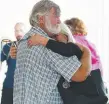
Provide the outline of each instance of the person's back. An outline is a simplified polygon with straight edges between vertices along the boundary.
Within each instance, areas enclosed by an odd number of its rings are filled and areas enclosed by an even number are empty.
[[[82,34],[77,34],[73,35],[73,36],[77,43],[79,43],[85,46],[89,49],[91,53],[92,65],[92,70],[100,69],[102,73],[102,67],[101,63],[100,58],[97,53],[95,46],[95,45],[88,40],[87,40],[86,36],[85,36]]]
[[[34,104],[34,102],[38,104],[62,104],[62,101],[58,91],[57,86],[59,80],[61,76],[58,72],[61,73],[69,82],[69,71],[72,70],[71,66],[69,65],[74,64],[75,64],[71,57],[68,61],[72,60],[71,63],[70,64],[66,63],[68,62],[66,57],[61,56],[58,54],[54,53],[43,46],[34,46],[30,48],[28,47],[26,39],[34,33],[40,33],[44,36],[48,37],[46,33],[45,34],[43,30],[33,27],[32,27],[30,31],[29,31],[21,41],[19,45],[18,47],[17,58],[17,63],[15,73],[14,88],[15,86],[14,94],[15,92],[14,98],[14,102],[18,104],[23,104],[21,103],[28,104]],[[68,73],[64,70],[67,68],[71,69],[68,71]],[[22,40],[26,40],[24,41],[22,41]],[[77,67],[79,66],[74,66]],[[57,61],[58,59],[58,63]],[[18,91],[19,89],[19,93]]]
[[[53,90],[57,90],[55,88],[57,84],[59,79],[56,78],[60,76],[52,70],[54,69],[49,69],[50,65],[49,65],[51,60],[48,60],[50,56],[48,56],[47,52],[48,52],[46,48],[42,46],[37,46],[30,48],[28,48],[27,43],[27,41],[24,41],[19,44],[17,55],[18,56],[17,59],[18,64],[17,64],[15,73],[18,73],[16,74],[15,74],[16,78],[15,79],[15,83],[16,83],[18,79],[20,80],[22,81],[20,85],[15,86],[17,89],[17,86],[21,86],[23,91],[26,93],[22,93],[23,97],[26,98],[31,98],[31,101],[28,101],[27,99],[23,101],[22,102],[26,104],[33,104],[33,101],[37,103],[38,104],[42,104],[41,101],[42,99],[42,102],[45,98],[45,104],[47,103],[46,101],[52,98],[52,94]],[[16,96],[15,96],[14,100],[19,99],[19,101],[22,99],[20,95],[18,95]],[[29,31],[33,31],[37,33],[37,29],[33,28]],[[48,95],[51,95],[51,98],[48,98]],[[22,71],[22,74],[20,73],[20,76],[19,75],[19,72],[21,72]],[[23,77],[24,79],[23,81],[22,79]],[[27,58],[22,58],[25,57]],[[56,83],[53,82],[55,81]],[[35,86],[30,86],[33,85]],[[51,104],[50,101],[49,103]],[[52,78],[51,76],[52,74]],[[25,75],[25,79],[24,77]],[[17,91],[16,89],[15,91]],[[55,92],[54,94],[56,94]],[[17,97],[19,96],[19,98]],[[46,87],[43,87],[44,86]]]

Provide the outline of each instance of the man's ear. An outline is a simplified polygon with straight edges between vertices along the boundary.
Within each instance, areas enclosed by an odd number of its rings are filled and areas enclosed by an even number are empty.
[[[39,22],[40,24],[44,24],[44,16],[39,16],[38,19],[39,17]]]

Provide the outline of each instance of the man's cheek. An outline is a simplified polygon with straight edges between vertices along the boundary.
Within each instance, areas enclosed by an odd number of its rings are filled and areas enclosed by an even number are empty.
[[[56,19],[52,19],[51,22],[52,25],[56,25],[57,23]]]

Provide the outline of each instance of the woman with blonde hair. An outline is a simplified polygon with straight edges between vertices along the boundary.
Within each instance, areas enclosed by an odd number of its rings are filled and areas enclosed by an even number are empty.
[[[89,41],[86,37],[88,33],[87,34],[87,30],[86,27],[84,23],[81,19],[77,18],[71,18],[70,20],[66,20],[65,23],[70,29],[72,33],[73,37],[77,43],[79,43],[83,45],[84,46],[85,46],[90,50],[91,54],[91,61],[92,65],[91,72],[91,77],[92,75],[95,82],[96,86],[98,89],[99,94],[102,96],[103,95],[104,97],[105,93],[104,86],[102,79],[102,73],[103,75],[102,70],[102,66],[99,55],[98,55],[94,44]]]
[[[71,18],[70,20],[66,20],[65,23],[65,24],[69,26],[70,30],[71,30],[73,35],[83,35],[83,36],[87,35],[87,30],[85,25],[83,21],[78,18]]]
[[[83,21],[78,18],[71,18],[70,20],[66,20],[65,22],[69,27],[76,42],[81,44],[87,47],[87,49],[88,47],[91,53],[92,65],[92,70],[94,70],[99,69],[101,72],[102,75],[102,67],[99,55],[98,55],[94,44],[92,43],[86,38],[87,34],[87,30],[85,25]]]

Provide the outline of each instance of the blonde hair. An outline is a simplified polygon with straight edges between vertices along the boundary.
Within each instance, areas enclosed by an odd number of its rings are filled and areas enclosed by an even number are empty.
[[[77,18],[71,18],[70,20],[66,20],[65,22],[66,26],[67,24],[71,30],[73,34],[73,35],[80,34],[87,35],[87,32],[86,27],[83,21]]]

